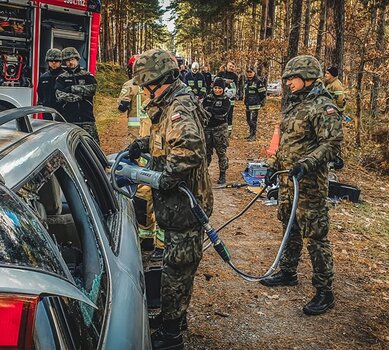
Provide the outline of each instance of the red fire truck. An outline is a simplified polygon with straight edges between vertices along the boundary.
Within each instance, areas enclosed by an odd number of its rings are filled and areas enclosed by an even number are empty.
[[[79,52],[81,56],[80,64],[91,72],[95,73],[98,47],[100,16],[100,0],[38,0],[34,1],[20,0],[7,0],[6,2],[0,1],[0,110],[22,106],[35,105],[37,101],[37,87],[40,74],[46,71],[45,55],[48,49],[53,48],[62,49],[69,46],[75,47]]]

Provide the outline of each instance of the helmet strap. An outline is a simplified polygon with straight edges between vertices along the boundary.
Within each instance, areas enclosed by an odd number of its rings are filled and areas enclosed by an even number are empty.
[[[160,88],[163,86],[170,76],[173,76],[174,78],[173,72],[169,72],[169,74],[166,74],[158,83],[152,90],[150,87],[150,85],[145,85],[144,88],[146,88],[150,93],[150,98],[151,100],[155,98],[155,92]],[[178,78],[178,75],[177,76]]]

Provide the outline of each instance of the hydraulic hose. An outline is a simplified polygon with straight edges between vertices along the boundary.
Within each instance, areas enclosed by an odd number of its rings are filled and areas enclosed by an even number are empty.
[[[276,256],[271,266],[265,274],[258,276],[250,275],[239,269],[233,264],[230,254],[225,244],[218,236],[218,232],[222,229],[245,213],[260,196],[266,188],[266,186],[258,193],[240,213],[226,222],[217,230],[213,229],[209,223],[209,219],[199,204],[194,196],[184,183],[181,183],[178,187],[181,192],[185,193],[189,200],[192,212],[205,230],[210,241],[206,250],[211,244],[223,260],[238,274],[247,281],[259,281],[273,274],[279,263],[282,253],[287,242],[288,241],[295,217],[297,209],[299,193],[299,188],[297,179],[293,176],[294,196],[290,215],[286,230]],[[281,171],[283,172],[278,172],[273,175],[274,176],[287,173],[289,171]]]

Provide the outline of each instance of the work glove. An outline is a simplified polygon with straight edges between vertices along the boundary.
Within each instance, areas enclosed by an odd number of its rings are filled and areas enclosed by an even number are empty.
[[[296,163],[293,167],[289,172],[288,174],[288,178],[293,181],[293,177],[296,177],[297,181],[301,181],[300,180],[306,173],[306,169],[302,163]]]
[[[277,182],[277,178],[276,176],[271,179],[271,178],[276,171],[276,169],[274,168],[269,167],[266,172],[264,180],[266,186],[271,186],[276,184]]]
[[[136,139],[134,142],[129,145],[126,149],[129,153],[127,157],[131,160],[133,160],[138,159],[141,155],[142,151],[141,150],[140,144]]]
[[[131,103],[128,101],[124,101],[122,100],[119,105],[118,108],[118,109],[120,112],[124,112],[128,110],[130,107]]]

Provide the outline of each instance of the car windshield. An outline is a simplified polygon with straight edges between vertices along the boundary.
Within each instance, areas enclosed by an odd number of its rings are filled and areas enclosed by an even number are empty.
[[[18,197],[3,187],[0,187],[0,267],[16,267],[40,270],[58,275],[67,278],[64,268],[55,252],[55,247],[39,222]]]

